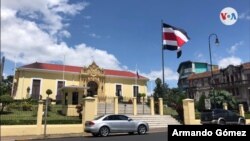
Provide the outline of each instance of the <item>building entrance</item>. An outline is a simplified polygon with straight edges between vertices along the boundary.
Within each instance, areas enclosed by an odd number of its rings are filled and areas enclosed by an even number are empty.
[[[90,83],[89,81],[87,85],[88,87],[89,88],[87,92],[87,96],[89,96],[94,97],[92,96],[99,94],[97,93],[98,91],[98,84],[94,81],[90,81]]]

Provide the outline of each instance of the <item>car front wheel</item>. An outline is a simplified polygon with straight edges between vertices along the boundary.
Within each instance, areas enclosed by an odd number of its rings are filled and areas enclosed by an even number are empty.
[[[218,124],[221,125],[226,125],[226,122],[224,120],[220,120]]]
[[[145,125],[140,125],[138,128],[138,134],[140,135],[144,135],[147,131],[147,129]]]
[[[109,132],[109,128],[105,126],[103,127],[101,127],[99,131],[99,134],[104,137],[108,136],[110,131]]]

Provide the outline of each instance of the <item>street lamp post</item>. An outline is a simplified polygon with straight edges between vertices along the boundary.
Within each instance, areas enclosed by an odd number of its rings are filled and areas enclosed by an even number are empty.
[[[219,43],[219,40],[217,34],[213,33],[209,35],[209,49],[210,63],[211,76],[210,89],[212,90],[212,94],[214,99],[214,108],[216,108],[215,96],[214,92],[213,83],[214,82],[213,77],[213,71],[212,66],[213,68],[212,61],[211,49],[210,40],[212,36],[213,36],[217,37],[215,39],[215,43],[218,47]]]

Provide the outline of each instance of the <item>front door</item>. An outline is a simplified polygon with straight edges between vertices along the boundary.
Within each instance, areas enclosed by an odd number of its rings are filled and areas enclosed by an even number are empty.
[[[91,96],[94,97],[92,96],[99,94],[97,93],[98,91],[98,84],[96,82],[92,81],[91,81],[89,82],[88,82],[87,86],[89,87],[87,95],[90,96]]]
[[[39,80],[34,79],[33,82],[32,87],[32,91],[31,98],[35,100],[39,100],[40,92],[40,85],[41,81]]]

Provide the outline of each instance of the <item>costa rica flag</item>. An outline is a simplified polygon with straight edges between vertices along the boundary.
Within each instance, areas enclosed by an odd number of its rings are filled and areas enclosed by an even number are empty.
[[[181,48],[185,43],[189,41],[190,38],[188,36],[185,30],[175,27],[165,23],[163,23],[163,38],[162,36],[163,42],[163,49],[165,49],[173,51],[177,50],[177,58],[179,58],[182,54]]]

